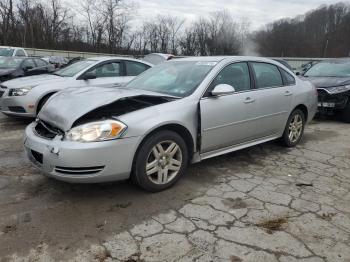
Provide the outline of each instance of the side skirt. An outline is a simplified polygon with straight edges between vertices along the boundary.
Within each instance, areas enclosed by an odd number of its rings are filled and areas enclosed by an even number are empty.
[[[201,154],[200,153],[196,153],[193,157],[192,163],[196,163],[206,159],[214,157],[232,152],[257,145],[280,138],[282,136],[278,135],[275,134],[270,136],[259,139],[244,143],[228,147],[227,147],[212,151]]]

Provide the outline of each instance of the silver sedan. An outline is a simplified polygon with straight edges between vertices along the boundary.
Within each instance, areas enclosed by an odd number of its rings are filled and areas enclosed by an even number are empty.
[[[68,89],[53,96],[43,108],[36,121],[26,128],[25,146],[27,154],[34,164],[51,177],[69,182],[92,183],[121,180],[130,178],[143,188],[150,191],[160,191],[174,185],[186,171],[187,165],[209,158],[276,139],[289,147],[297,145],[302,137],[305,124],[314,117],[317,107],[317,92],[312,84],[297,77],[290,70],[279,63],[268,59],[249,57],[197,57],[170,61],[148,70],[132,81],[124,88],[113,89],[101,88]]]
[[[49,98],[57,92],[70,87],[84,87],[88,86],[103,87],[116,87],[124,85],[130,81],[136,76],[154,65],[143,61],[125,57],[94,57],[80,61],[57,71],[51,74],[45,74],[19,78],[7,81],[0,84],[0,111],[6,115],[20,117],[35,117]]]

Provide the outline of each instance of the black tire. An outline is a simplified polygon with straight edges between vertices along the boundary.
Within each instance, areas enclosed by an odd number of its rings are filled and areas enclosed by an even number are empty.
[[[350,123],[350,102],[349,100],[345,108],[342,110],[341,115],[341,120],[346,123]]]
[[[301,140],[304,133],[306,119],[305,121],[305,115],[302,110],[299,109],[295,109],[291,114],[288,119],[283,135],[281,139],[282,144],[287,147],[293,147],[297,145],[300,141]],[[299,116],[300,117],[302,125],[301,127],[300,134],[298,137],[293,137],[296,139],[291,139],[290,136],[290,128],[291,122],[295,120],[296,119],[294,118]]]
[[[53,94],[48,94],[50,95],[47,95],[41,99],[38,105],[36,113],[38,115],[40,111],[44,105]]]
[[[133,167],[133,171],[131,177],[133,181],[142,188],[147,191],[153,192],[157,192],[162,191],[174,185],[184,174],[188,164],[188,150],[185,142],[183,138],[177,133],[172,131],[165,130],[156,133],[148,137],[142,144],[135,158]],[[159,174],[157,170],[153,175],[147,175],[146,170],[146,165],[150,160],[154,156],[153,149],[157,145],[161,143],[165,145],[172,142],[177,143],[179,152],[177,151],[176,155],[181,155],[181,164],[178,171],[168,171],[169,173],[173,172],[173,178],[168,182],[162,182],[162,184],[158,184],[151,180],[157,180],[152,176],[154,175],[159,178]],[[156,168],[163,168],[158,161],[154,158],[155,159],[151,162],[155,161],[158,163]],[[161,176],[164,178],[164,175]]]

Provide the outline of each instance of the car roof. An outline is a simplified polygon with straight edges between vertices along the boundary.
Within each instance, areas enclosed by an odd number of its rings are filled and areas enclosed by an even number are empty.
[[[196,57],[185,57],[180,59],[182,60],[171,60],[168,62],[181,61],[192,61],[197,62],[195,61],[201,62],[199,61],[214,62],[220,62],[224,60],[233,61],[254,61],[267,62],[272,63],[270,62],[276,63],[276,61],[272,60],[272,59],[260,57],[248,56],[200,56]]]
[[[335,63],[335,62],[340,63],[350,63],[350,57],[345,57],[343,58],[336,58],[326,59],[322,61],[320,61],[320,63],[324,62],[328,62]]]
[[[152,64],[145,61],[139,60],[140,59],[135,59],[130,57],[116,56],[99,56],[95,57],[89,57],[85,59],[89,60],[98,61],[100,62],[112,60],[123,60],[139,62],[152,66],[153,66]]]
[[[0,46],[0,48],[4,48],[13,49],[25,49],[20,47],[6,46]]]

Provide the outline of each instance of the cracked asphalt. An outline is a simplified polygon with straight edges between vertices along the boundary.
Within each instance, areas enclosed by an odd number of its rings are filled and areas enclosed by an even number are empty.
[[[350,125],[330,120],[317,120],[307,127],[303,141],[298,147],[291,149],[284,148],[273,142],[212,159],[191,166],[186,175],[174,188],[157,194],[146,193],[128,182],[93,185],[72,185],[46,178],[36,170],[25,160],[22,147],[23,130],[28,121],[0,117],[0,261],[235,261],[272,261],[287,262],[350,261]]]

